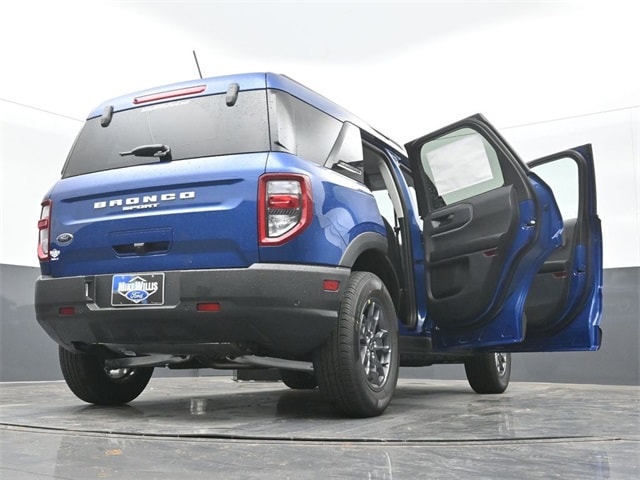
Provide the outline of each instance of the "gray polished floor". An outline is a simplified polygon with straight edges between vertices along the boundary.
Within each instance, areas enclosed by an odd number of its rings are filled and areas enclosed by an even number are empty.
[[[0,384],[0,479],[53,478],[66,479],[317,478],[395,479],[410,478],[595,478],[640,478],[640,393],[638,387],[523,383],[513,383],[504,395],[482,396],[473,393],[464,381],[401,380],[392,404],[382,417],[360,420],[340,418],[316,391],[290,391],[281,383],[233,382],[230,377],[199,377],[195,378],[154,378],[142,395],[128,406],[107,408],[87,405],[76,399],[62,382]]]

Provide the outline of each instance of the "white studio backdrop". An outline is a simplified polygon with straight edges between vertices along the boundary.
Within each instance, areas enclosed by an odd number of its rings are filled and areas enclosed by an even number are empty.
[[[636,61],[640,36],[634,2],[536,1],[309,2],[155,1],[13,2],[0,5],[0,63],[3,73],[0,77],[0,264],[36,266],[36,227],[41,199],[58,177],[69,149],[88,111],[104,100],[127,92],[198,77],[191,51],[196,50],[205,76],[264,70],[285,73],[339,103],[401,143],[476,112],[484,113],[526,161],[585,143],[593,143],[596,160],[599,212],[603,222],[605,268],[640,266],[640,62]]]

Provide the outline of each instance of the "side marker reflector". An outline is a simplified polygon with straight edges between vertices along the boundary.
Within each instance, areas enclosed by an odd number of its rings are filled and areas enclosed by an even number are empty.
[[[339,290],[340,286],[340,282],[336,280],[324,280],[323,283],[323,290],[326,291],[331,292],[335,292]]]
[[[221,307],[219,303],[215,302],[211,302],[207,303],[198,303],[196,306],[197,311],[202,312],[215,312],[220,311]]]

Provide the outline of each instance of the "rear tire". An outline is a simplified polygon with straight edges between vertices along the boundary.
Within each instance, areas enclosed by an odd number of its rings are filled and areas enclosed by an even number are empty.
[[[475,355],[465,361],[464,365],[467,378],[471,387],[476,393],[483,394],[499,394],[504,392],[509,385],[511,369],[511,354],[502,352],[490,352]]]
[[[374,274],[367,272],[353,272],[348,280],[340,310],[337,327],[328,340],[316,352],[314,365],[320,390],[327,399],[333,402],[340,411],[352,417],[370,417],[380,415],[386,409],[394,394],[397,381],[399,364],[398,347],[397,316],[390,296],[383,282]]]
[[[314,389],[318,386],[317,380],[314,374],[300,371],[281,369],[280,372],[281,379],[286,386],[295,390],[309,390]]]
[[[71,390],[78,398],[88,403],[99,405],[120,405],[128,403],[140,395],[148,383],[153,372],[153,367],[140,367],[109,370],[104,367],[104,362],[99,357],[78,352],[71,352],[59,346],[59,360],[64,379]]]

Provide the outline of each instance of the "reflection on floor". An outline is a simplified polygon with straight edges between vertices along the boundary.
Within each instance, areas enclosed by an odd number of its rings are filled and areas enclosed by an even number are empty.
[[[400,380],[394,400],[383,416],[370,419],[349,419],[339,416],[317,391],[290,391],[281,383],[234,382],[228,377],[154,378],[143,394],[128,406],[107,408],[87,405],[76,399],[62,382],[0,384],[0,479],[42,478],[86,479],[91,478],[145,479],[202,478],[422,478],[640,478],[640,395],[637,387],[524,383],[513,383],[504,395],[475,395],[464,381]]]

